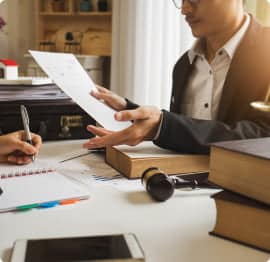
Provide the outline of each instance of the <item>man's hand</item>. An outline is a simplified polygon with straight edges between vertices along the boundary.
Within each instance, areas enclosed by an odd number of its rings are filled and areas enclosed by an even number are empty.
[[[123,97],[119,96],[116,94],[105,88],[98,86],[96,86],[96,87],[98,91],[91,91],[91,95],[99,100],[101,100],[102,101],[113,109],[117,111],[120,111],[126,109],[126,105],[127,105],[126,101]]]
[[[0,136],[0,162],[8,162],[16,164],[27,164],[31,162],[32,161],[30,157],[30,156],[39,154],[38,153],[42,143],[41,138],[40,136],[35,134],[31,133],[33,145],[28,144],[30,143],[25,142],[25,135],[24,131],[19,131],[5,135]]]
[[[145,140],[152,140],[155,136],[157,132],[160,122],[162,118],[162,112],[157,108],[153,106],[143,106],[133,110],[128,110],[115,113],[115,119],[119,121],[133,121],[133,124],[129,127],[123,130],[115,132],[107,130],[103,128],[90,125],[86,129],[98,137],[91,138],[88,142],[84,144],[84,148],[92,149],[95,148],[100,148],[106,146],[125,144],[129,145],[134,146]]]

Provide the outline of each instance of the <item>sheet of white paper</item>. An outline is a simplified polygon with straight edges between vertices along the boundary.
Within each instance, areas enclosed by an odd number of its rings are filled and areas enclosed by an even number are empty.
[[[118,174],[111,176],[105,175],[105,176],[94,174],[92,175],[93,181],[94,183],[98,184],[111,186],[118,189],[118,190],[127,192],[134,191],[145,191],[140,179],[136,179],[132,180],[128,179],[120,174]]]
[[[164,157],[171,157],[177,155],[182,155],[178,153],[177,152],[161,148],[155,145],[150,141],[145,141],[136,146],[120,145],[114,147],[121,151],[125,154],[132,158],[145,158]]]
[[[69,96],[85,111],[90,115],[101,125],[107,129],[114,131],[118,131],[127,127],[132,123],[128,122],[119,122],[114,119],[114,115],[115,111],[93,97],[89,94],[91,90],[95,90],[96,88],[94,83],[73,54],[72,54],[32,51],[29,51],[38,64],[44,71],[57,85],[60,88]]]

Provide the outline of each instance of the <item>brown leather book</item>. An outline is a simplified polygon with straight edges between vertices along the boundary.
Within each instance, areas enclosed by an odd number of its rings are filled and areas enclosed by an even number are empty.
[[[210,170],[209,181],[220,186],[221,187],[236,192],[265,203],[270,204],[270,138],[263,138],[259,139],[254,139],[222,142],[214,144],[211,148],[210,163]]]
[[[189,155],[176,153],[172,151],[163,149],[156,146],[151,142],[143,142],[137,146],[133,147],[123,145],[123,146],[106,147],[106,162],[121,173],[129,178],[138,178],[142,176],[143,172],[147,169],[151,167],[157,167],[167,174],[173,174],[205,172],[209,170],[209,157],[205,155]]]
[[[216,224],[213,230],[210,234],[240,243],[248,246],[268,252],[270,252],[270,206],[227,191],[223,191],[212,196],[214,199],[216,204],[217,212]]]

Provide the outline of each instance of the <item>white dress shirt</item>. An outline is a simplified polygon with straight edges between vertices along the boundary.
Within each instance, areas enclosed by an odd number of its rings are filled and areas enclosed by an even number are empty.
[[[246,14],[246,18],[244,23],[238,31],[224,46],[217,51],[215,56],[211,63],[209,64],[202,49],[200,40],[197,40],[192,48],[188,52],[189,61],[192,64],[195,58],[197,57],[194,70],[187,84],[186,90],[184,94],[181,106],[181,110],[182,114],[195,119],[212,120],[216,120],[221,99],[224,83],[232,60],[235,52],[246,32],[250,23],[250,16]]]

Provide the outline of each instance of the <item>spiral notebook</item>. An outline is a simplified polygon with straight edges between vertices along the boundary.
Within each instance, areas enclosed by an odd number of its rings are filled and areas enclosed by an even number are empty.
[[[37,163],[26,166],[19,166],[0,165],[0,187],[3,191],[0,197],[0,212],[5,212],[15,210],[22,210],[33,207],[46,207],[46,204],[53,203],[64,204],[71,200],[74,201],[81,200],[89,198],[89,190],[81,184],[75,182],[61,174],[52,167]]]

